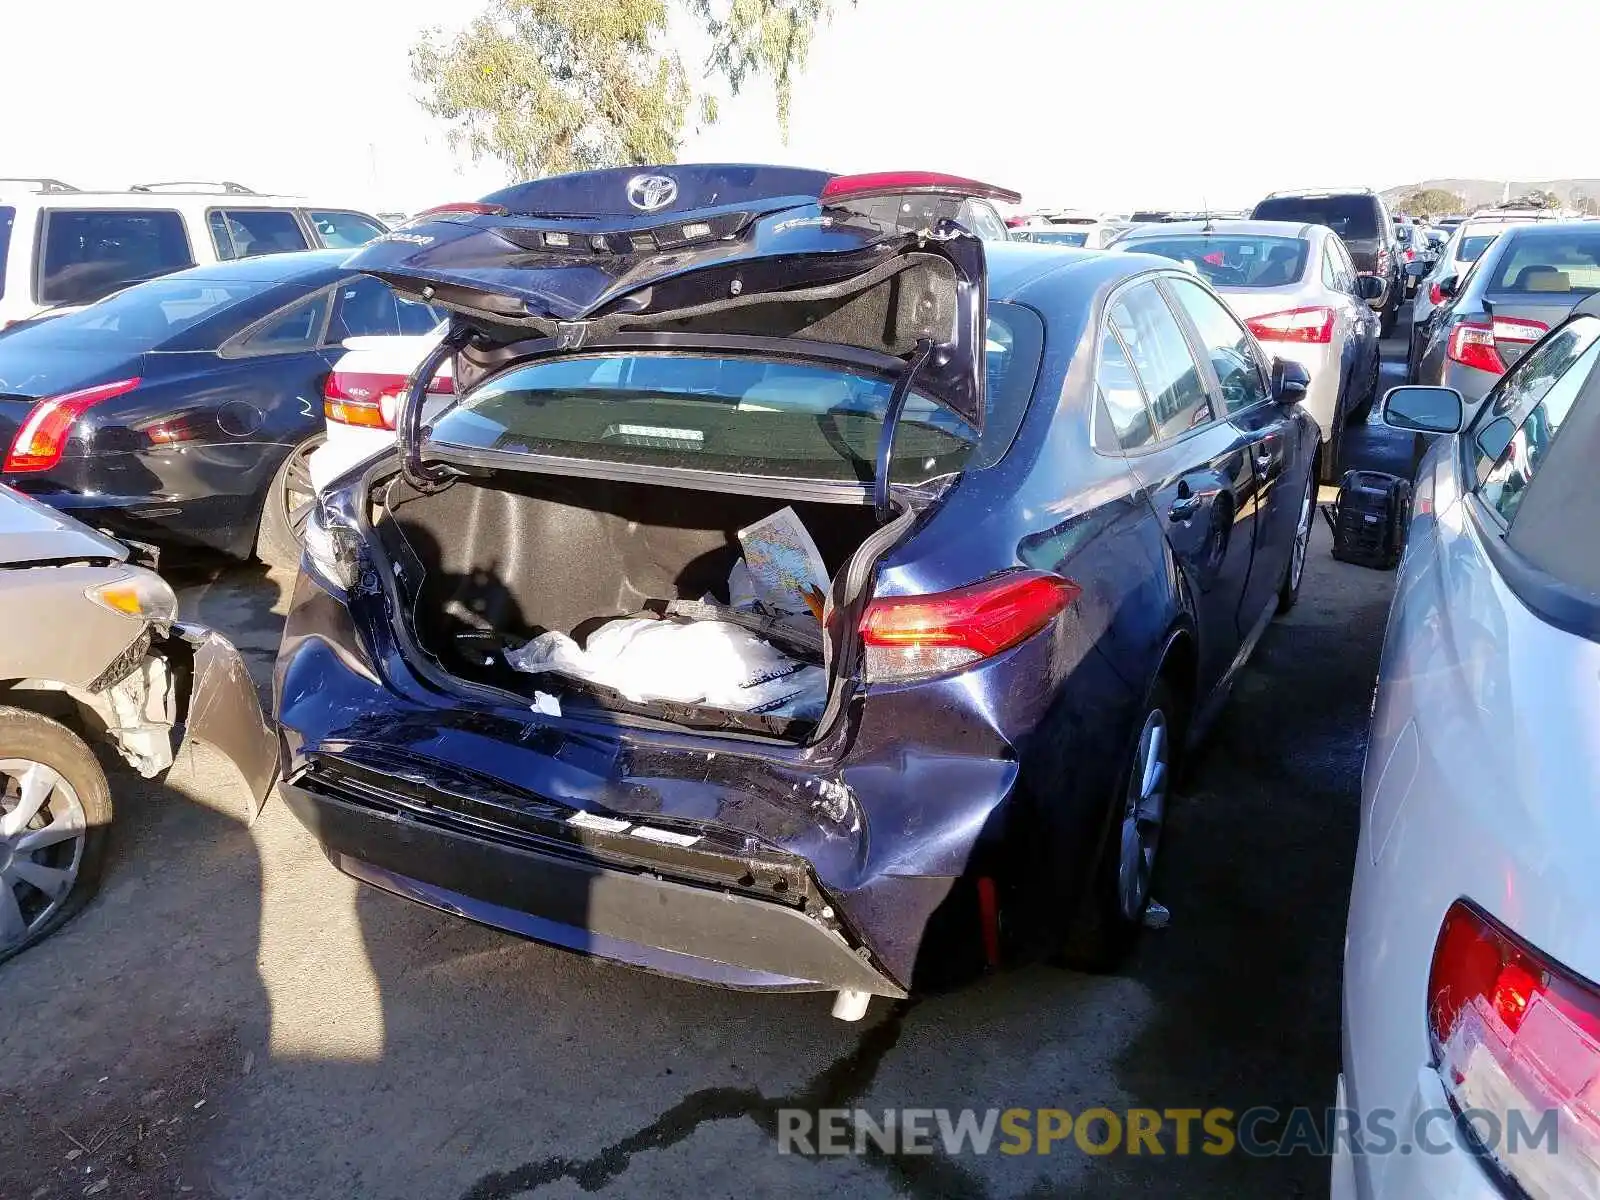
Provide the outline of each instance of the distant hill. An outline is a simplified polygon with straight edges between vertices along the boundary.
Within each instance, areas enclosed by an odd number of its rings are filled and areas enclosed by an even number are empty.
[[[1500,203],[1505,195],[1507,180],[1446,178],[1428,180],[1396,186],[1382,191],[1385,201],[1392,204],[1420,190],[1437,189],[1463,196],[1466,211]],[[1570,204],[1573,192],[1577,190],[1587,195],[1591,201],[1600,200],[1600,178],[1584,179],[1561,179],[1541,181],[1513,181],[1509,182],[1510,196],[1516,198],[1534,190],[1553,192],[1566,204]]]

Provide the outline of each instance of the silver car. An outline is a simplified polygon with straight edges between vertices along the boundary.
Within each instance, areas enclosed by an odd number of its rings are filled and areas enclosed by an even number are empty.
[[[1336,1108],[1355,1114],[1350,1137],[1334,1137],[1333,1200],[1600,1196],[1600,872],[1595,871],[1600,789],[1600,508],[1600,301],[1590,299],[1508,371],[1463,433],[1465,406],[1456,391],[1431,387],[1396,388],[1385,398],[1385,420],[1403,430],[1442,435],[1422,462],[1413,499],[1413,519],[1390,614],[1366,760],[1343,974],[1343,1053]]]
[[[212,745],[238,769],[244,796],[240,815],[253,819],[276,778],[277,740],[264,721],[252,681],[235,647],[210,630],[177,622],[177,597],[157,573],[133,563],[130,548],[6,487],[0,486],[0,626],[7,634],[0,646],[0,962],[56,930],[93,897],[104,865],[112,813],[111,787],[88,742],[105,742],[143,776],[161,775],[188,740]]]
[[[1344,425],[1369,413],[1378,385],[1380,318],[1368,302],[1383,298],[1384,283],[1375,277],[1359,276],[1339,235],[1322,225],[1264,221],[1198,221],[1142,227],[1130,231],[1113,245],[1114,250],[1154,254],[1179,261],[1212,284],[1272,355],[1304,366],[1312,383],[1303,407],[1315,417],[1323,433],[1318,468],[1320,480],[1333,483],[1338,477],[1339,449]]]

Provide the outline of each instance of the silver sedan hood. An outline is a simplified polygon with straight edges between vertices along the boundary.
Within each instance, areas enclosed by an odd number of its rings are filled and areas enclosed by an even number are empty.
[[[97,532],[69,516],[0,484],[0,567],[85,559],[125,561],[130,554],[126,546]]]

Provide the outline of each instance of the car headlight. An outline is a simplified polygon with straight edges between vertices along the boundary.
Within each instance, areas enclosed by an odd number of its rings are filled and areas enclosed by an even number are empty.
[[[126,568],[127,574],[111,581],[89,587],[85,592],[86,598],[102,607],[124,615],[168,626],[176,620],[178,609],[177,598],[171,587],[158,575],[140,568]]]
[[[304,535],[304,563],[307,571],[327,586],[341,592],[350,590],[360,577],[359,562],[359,540],[357,534],[342,523],[330,518],[319,499],[314,505],[306,523]]]

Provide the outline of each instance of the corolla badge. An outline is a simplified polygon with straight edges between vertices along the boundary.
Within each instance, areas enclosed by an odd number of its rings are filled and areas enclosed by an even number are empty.
[[[672,178],[662,175],[638,175],[628,181],[626,191],[629,202],[635,208],[645,212],[655,212],[673,203],[677,195],[677,184]]]

